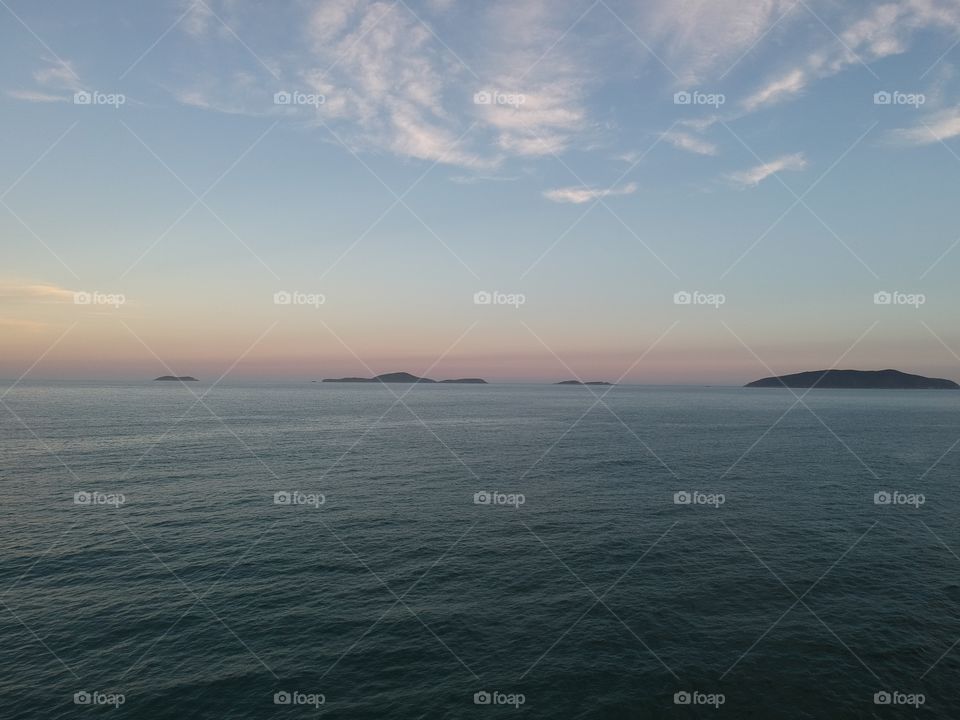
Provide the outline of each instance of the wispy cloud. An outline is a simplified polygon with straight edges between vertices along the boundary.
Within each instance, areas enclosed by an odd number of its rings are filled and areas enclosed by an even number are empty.
[[[584,94],[592,72],[567,33],[582,10],[568,0],[527,0],[523,3],[495,2],[470,8],[473,33],[438,32],[431,24],[449,22],[449,15],[462,7],[450,0],[436,0],[425,7],[379,0],[328,0],[312,5],[292,5],[306,14],[301,17],[302,37],[281,56],[263,58],[283,79],[281,88],[273,77],[263,77],[244,89],[227,78],[214,78],[173,92],[182,104],[213,111],[250,114],[287,113],[310,125],[332,129],[351,150],[379,152],[489,172],[511,157],[538,157],[565,152],[591,131]],[[270,102],[274,92],[298,90],[324,97],[319,107],[297,106],[273,107]],[[206,43],[211,13],[201,7],[184,18],[184,30]],[[214,6],[219,15],[228,10],[225,0]],[[244,26],[237,22],[237,32],[244,35]]]
[[[45,330],[49,325],[45,323],[16,318],[10,318],[0,317],[0,327],[4,327],[13,330],[17,330],[35,333]]]
[[[582,204],[602,197],[629,195],[635,193],[638,188],[634,182],[618,188],[594,188],[585,186],[560,188],[549,190],[543,193],[544,197],[554,202],[563,203]]]
[[[28,283],[8,281],[9,282],[0,282],[0,302],[7,303],[74,303],[75,292],[49,283]]]
[[[703,139],[687,133],[679,131],[670,131],[663,133],[663,139],[675,147],[695,154],[712,156],[718,154],[718,149],[716,145]]]
[[[794,0],[754,0],[747,2],[740,0],[655,0],[638,4],[639,9],[638,25],[646,30],[643,34],[654,46],[658,54],[678,77],[681,84],[688,84],[722,74],[742,56],[762,40],[783,15],[798,16],[802,13]]]
[[[734,182],[743,186],[756,186],[769,177],[784,170],[795,171],[803,170],[807,165],[807,161],[801,152],[780,157],[768,163],[761,164],[751,168],[729,174],[728,178]]]
[[[6,95],[22,101],[42,103],[63,102],[69,101],[74,93],[85,89],[71,62],[49,59],[45,59],[46,65],[32,73],[32,78],[38,87],[34,89],[24,89],[8,90]]]
[[[819,47],[769,80],[743,102],[743,108],[748,112],[795,97],[815,81],[835,75],[848,68],[859,66],[865,72],[872,72],[862,66],[888,57],[904,53],[910,48],[914,35],[923,30],[934,29],[954,34],[960,29],[960,4],[952,0],[908,0],[904,2],[869,6],[865,14],[847,25],[836,37],[830,32]]]
[[[181,22],[181,27],[189,34],[195,37],[199,37],[205,34],[213,18],[213,13],[212,8],[206,3],[214,0],[181,0],[182,12],[185,13]]]
[[[912,127],[894,130],[891,135],[895,142],[910,145],[926,145],[946,140],[960,135],[960,105],[936,113],[927,117]]]
[[[85,89],[71,61],[48,60],[48,65],[34,72],[34,79],[40,86],[56,89],[67,90],[73,92]]]
[[[773,80],[750,95],[742,104],[747,111],[752,111],[764,106],[779,102],[799,93],[806,87],[808,80],[807,72],[798,68],[789,71],[784,75]]]
[[[67,102],[68,98],[65,96],[46,93],[41,91],[27,90],[10,90],[5,94],[16,99],[31,102],[45,103],[60,102]]]
[[[385,149],[397,155],[463,166],[489,166],[479,154],[466,149],[466,140],[458,140],[466,128],[447,107],[448,93],[456,82],[463,88],[466,71],[436,40],[428,28],[402,5],[362,0],[335,0],[317,7],[308,25],[315,62],[321,63],[303,74],[312,91],[326,98],[320,112],[325,122],[347,121],[343,129],[347,142],[361,148]]]

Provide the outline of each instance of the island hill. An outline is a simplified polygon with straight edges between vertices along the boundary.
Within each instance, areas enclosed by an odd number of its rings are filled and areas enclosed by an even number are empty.
[[[394,372],[379,375],[372,378],[359,378],[353,377],[334,379],[325,379],[321,382],[340,383],[413,383],[436,384],[487,384],[485,380],[477,378],[450,379],[438,381],[431,379],[418,377],[406,372]]]
[[[948,379],[930,378],[906,373],[891,369],[876,371],[850,370],[830,370],[812,371],[765,378],[749,383],[744,387],[763,388],[785,387],[790,388],[859,389],[911,389],[915,390],[944,389],[953,390],[960,389],[960,385]]]
[[[174,376],[168,375],[155,378],[154,381],[179,381],[183,382],[190,381],[198,381],[197,378],[190,376]]]
[[[598,386],[611,386],[614,384],[609,382],[603,381],[591,381],[569,380],[553,383],[556,385],[575,385]]]

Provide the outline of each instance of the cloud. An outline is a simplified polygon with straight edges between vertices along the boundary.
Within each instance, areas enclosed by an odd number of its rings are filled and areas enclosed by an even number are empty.
[[[594,200],[610,196],[630,195],[636,192],[638,188],[635,183],[630,183],[620,188],[593,188],[584,186],[560,188],[549,190],[543,193],[544,197],[554,202],[563,203],[582,204]]]
[[[13,330],[20,330],[28,332],[39,332],[50,326],[48,324],[24,319],[0,317],[0,327],[4,327]]]
[[[778,158],[768,163],[761,164],[746,170],[728,174],[729,179],[743,186],[756,186],[765,179],[777,173],[785,170],[798,171],[806,168],[807,162],[802,153],[796,153]]]
[[[74,92],[86,89],[85,88],[71,62],[58,60],[54,61],[48,60],[49,64],[33,73],[34,80],[43,87]]]
[[[335,0],[318,6],[309,20],[309,36],[316,66],[302,74],[311,91],[326,96],[318,120],[322,123],[342,121],[344,142],[362,149],[384,149],[401,156],[468,167],[490,165],[479,154],[466,149],[467,140],[459,139],[467,128],[448,107],[451,88],[462,81],[465,71],[437,42],[430,30],[400,4],[362,0]]]
[[[806,87],[808,80],[807,74],[804,70],[797,68],[772,81],[749,96],[743,103],[745,109],[751,112],[763,106],[775,103],[797,94]]]
[[[70,101],[72,94],[85,89],[71,62],[45,58],[46,66],[34,71],[32,75],[34,82],[38,85],[37,89],[8,90],[5,94],[16,99],[29,102],[49,103]]]
[[[0,282],[0,301],[7,303],[74,303],[74,291],[47,283]]]
[[[929,116],[913,127],[894,130],[891,135],[895,142],[908,145],[926,145],[949,139],[960,135],[960,105],[939,112]]]
[[[174,90],[173,94],[177,101],[189,107],[233,115],[241,115],[257,117],[280,113],[290,109],[272,104],[273,94],[268,88],[261,88],[256,78],[245,72],[237,72],[231,76],[216,80],[209,77],[197,79],[192,87]],[[245,102],[252,96],[259,96],[259,102],[254,103]]]
[[[870,6],[866,14],[850,23],[836,37],[832,35],[824,39],[821,47],[811,52],[749,96],[743,103],[744,109],[749,112],[794,97],[812,82],[835,75],[852,66],[867,64],[908,51],[916,32],[929,29],[946,30],[952,37],[960,28],[960,4],[952,0],[905,0],[899,3],[887,3]],[[831,19],[830,26],[836,22]]]
[[[181,5],[185,7],[183,18],[180,24],[183,29],[191,36],[198,37],[205,35],[212,19],[214,16],[212,9],[207,3],[214,0],[182,0]]]
[[[676,131],[663,132],[663,139],[675,147],[695,154],[712,156],[718,154],[718,149],[716,145],[707,141],[687,133]]]
[[[563,153],[581,142],[591,129],[585,102],[586,88],[594,74],[573,40],[574,30],[565,35],[582,11],[568,0],[527,0],[523,3],[499,0],[467,8],[450,0],[433,0],[428,6],[415,8],[388,0],[328,0],[293,4],[287,18],[304,28],[280,57],[263,57],[282,80],[263,76],[248,88],[234,88],[229,78],[210,78],[172,92],[180,103],[213,111],[252,114],[285,114],[333,133],[352,151],[380,152],[481,171],[494,170],[510,157],[538,157]],[[273,107],[272,95],[282,89],[325,96],[320,107]],[[447,31],[455,13],[469,13],[471,32]],[[198,32],[209,21],[205,10],[195,19]],[[489,103],[475,101],[475,95],[489,92],[494,99]],[[218,0],[217,13],[225,12],[232,0]]]
[[[23,90],[9,90],[6,94],[11,97],[20,100],[31,102],[49,103],[54,102],[67,102],[68,98],[64,96],[50,94],[39,91]]]
[[[637,4],[641,8],[637,26],[644,29],[639,34],[652,43],[659,56],[678,77],[680,84],[687,84],[723,74],[746,52],[763,39],[774,24],[785,26],[790,18],[800,17],[802,13],[794,0],[688,0],[660,0]],[[786,13],[784,20],[777,21]]]
[[[559,49],[551,51],[550,61],[536,62],[562,32],[553,27],[563,22],[564,14],[542,0],[531,0],[523,4],[491,3],[477,17],[478,30],[468,36],[479,40],[458,51],[470,57],[469,68],[422,22],[401,4],[363,0],[333,0],[318,7],[309,23],[313,51],[325,64],[304,74],[312,90],[328,98],[320,113],[326,120],[343,121],[351,144],[388,150],[399,155],[475,168],[492,168],[511,156],[533,157],[563,153],[588,125],[583,102],[582,69]]]

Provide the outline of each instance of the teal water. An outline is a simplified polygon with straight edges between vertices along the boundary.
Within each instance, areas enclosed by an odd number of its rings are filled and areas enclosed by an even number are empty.
[[[598,405],[589,388],[540,385],[440,386],[220,385],[195,404],[208,385],[24,383],[5,395],[0,413],[0,711],[4,718],[134,717],[139,718],[446,718],[519,716],[534,718],[819,718],[956,717],[960,707],[960,536],[957,485],[960,462],[960,392],[812,391],[800,406],[788,390],[616,387]],[[511,494],[515,505],[475,504],[475,492]],[[715,504],[675,504],[679,491],[698,492]],[[274,493],[295,491],[311,504],[274,504]],[[98,493],[112,504],[75,504],[76,492]],[[77,692],[105,693],[89,704],[75,704]],[[880,491],[899,492],[892,504],[875,504]],[[675,703],[681,692],[695,693],[693,705]],[[491,692],[491,704],[475,704],[475,693]],[[275,693],[291,693],[292,704],[275,704]],[[891,705],[875,703],[878,692],[890,693]]]

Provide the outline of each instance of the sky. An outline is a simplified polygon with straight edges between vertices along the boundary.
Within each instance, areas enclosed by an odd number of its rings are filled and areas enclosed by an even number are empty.
[[[740,384],[766,375],[834,367],[901,370],[959,380],[960,156],[960,0],[841,2],[822,0],[325,0],[258,3],[235,0],[160,0],[151,3],[0,0],[0,378],[148,379],[159,374],[301,380],[404,370],[437,378],[476,376],[503,381],[600,380],[657,384]]]

